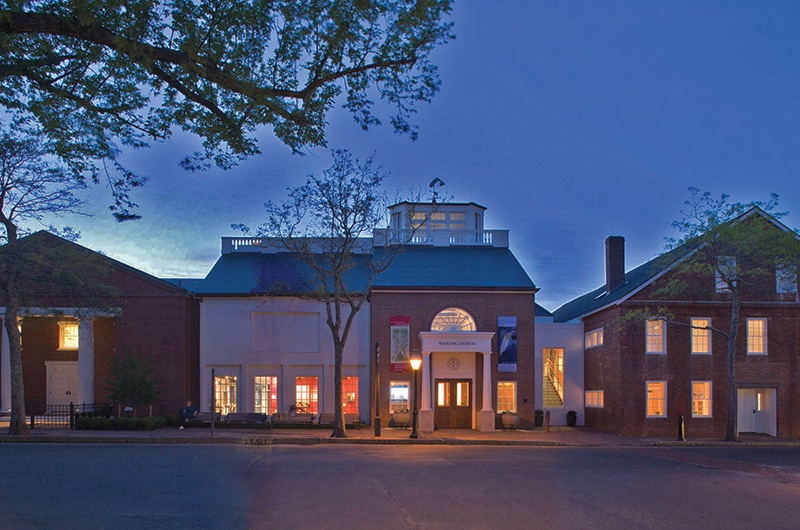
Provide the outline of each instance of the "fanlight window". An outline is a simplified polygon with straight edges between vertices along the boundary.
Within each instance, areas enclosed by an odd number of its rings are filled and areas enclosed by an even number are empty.
[[[431,327],[431,331],[445,332],[468,331],[475,331],[476,327],[473,319],[466,311],[456,308],[448,308],[437,314],[432,323]]]

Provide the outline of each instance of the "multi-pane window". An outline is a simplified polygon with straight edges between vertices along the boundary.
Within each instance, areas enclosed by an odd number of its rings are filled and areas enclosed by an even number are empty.
[[[295,392],[295,408],[298,413],[318,413],[318,378],[315,376],[301,376],[296,377]]]
[[[431,331],[451,332],[458,331],[475,331],[476,327],[474,321],[469,313],[459,308],[447,308],[436,315],[431,326]]]
[[[77,350],[79,347],[79,321],[58,321],[59,333],[59,337],[58,350]]]
[[[711,332],[710,328],[711,324],[711,320],[707,318],[692,318],[690,321],[691,337],[691,354],[711,354]]]
[[[736,277],[736,258],[732,256],[720,256],[717,262],[717,266],[715,270],[715,288],[717,293],[730,292],[730,284]]]
[[[342,376],[342,401],[344,413],[349,414],[358,414],[358,376]]]
[[[516,404],[516,382],[501,381],[497,383],[497,410],[502,412],[505,411],[516,412],[517,409]]]
[[[604,408],[604,390],[586,390],[585,393],[585,408]]]
[[[224,375],[222,376],[215,376],[214,381],[214,394],[216,411],[223,415],[237,412],[238,394],[238,378],[235,376]]]
[[[711,394],[712,385],[712,381],[692,381],[692,417],[712,417],[712,392]]]
[[[585,333],[585,347],[589,348],[603,345],[603,329],[599,328]]]
[[[543,368],[544,368],[542,380],[543,390],[543,407],[561,407],[564,403],[564,348],[543,348]]]
[[[666,381],[646,381],[646,417],[666,417]]]
[[[747,354],[767,354],[767,324],[766,319],[760,318],[747,319]]]
[[[797,269],[795,265],[791,264],[778,264],[776,267],[776,294],[798,294],[797,281]]]
[[[390,381],[390,412],[399,411],[397,410],[405,411],[410,410],[409,401],[409,381]]]
[[[254,392],[254,411],[258,413],[271,414],[278,412],[278,404],[277,400],[278,392],[277,376],[255,376],[253,388]]]
[[[666,344],[665,321],[662,319],[648,319],[646,322],[646,353],[653,354],[662,354],[666,353]]]

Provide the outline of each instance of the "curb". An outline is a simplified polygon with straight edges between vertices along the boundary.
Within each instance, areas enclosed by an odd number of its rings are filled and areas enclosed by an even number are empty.
[[[421,438],[417,439],[399,438],[340,438],[297,436],[228,436],[214,437],[210,436],[194,437],[154,436],[81,436],[45,434],[41,435],[22,435],[16,436],[1,434],[0,444],[29,443],[116,444],[171,444],[246,445],[256,446],[271,445],[334,445],[338,444],[355,445],[414,445],[493,446],[538,447],[793,447],[800,448],[800,441],[779,441],[759,442],[749,441],[729,442],[713,440],[679,441],[653,440],[619,440],[604,442],[593,440],[580,441],[536,440],[467,439],[457,438]]]

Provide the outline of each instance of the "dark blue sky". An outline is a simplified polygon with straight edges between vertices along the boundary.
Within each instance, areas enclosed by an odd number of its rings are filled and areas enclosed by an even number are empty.
[[[387,191],[391,194],[441,178],[456,201],[474,201],[487,207],[486,227],[511,229],[511,248],[541,290],[536,301],[551,309],[604,283],[603,242],[608,234],[626,237],[628,269],[660,253],[691,186],[717,194],[728,193],[733,201],[767,200],[771,191],[780,194],[785,224],[800,228],[800,99],[800,3],[794,1],[544,2],[522,0],[487,2],[462,0],[453,11],[457,39],[435,53],[443,88],[431,104],[418,107],[419,140],[412,142],[384,125],[363,133],[342,109],[330,114],[329,147],[349,149],[362,159],[372,154],[388,173]],[[234,235],[230,223],[260,224],[265,199],[283,200],[286,187],[301,184],[308,173],[321,171],[331,163],[328,149],[311,149],[305,157],[294,156],[265,131],[260,135],[263,154],[229,172],[185,173],[177,166],[181,156],[195,149],[191,139],[177,138],[165,145],[131,153],[126,160],[152,179],[137,196],[144,220],[118,226],[103,209],[108,200],[102,189],[92,192],[94,219],[67,220],[83,233],[81,243],[160,277],[203,277],[219,254],[219,236]]]

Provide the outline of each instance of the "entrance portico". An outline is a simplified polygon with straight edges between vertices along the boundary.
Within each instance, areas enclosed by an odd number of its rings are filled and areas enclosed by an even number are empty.
[[[424,433],[433,432],[436,426],[433,394],[436,398],[436,406],[447,407],[451,406],[450,402],[445,402],[443,396],[452,389],[460,388],[468,392],[471,411],[471,427],[483,432],[494,431],[495,421],[495,414],[492,401],[491,360],[493,332],[435,332],[419,332],[419,338],[423,359],[421,379],[422,404],[419,414],[419,430]],[[479,374],[481,377],[482,393],[480,403],[474,391]],[[475,357],[478,353],[482,355],[482,374],[478,373]],[[457,385],[460,381],[463,387],[449,385],[451,381]],[[479,412],[475,413],[478,403],[481,407]]]

